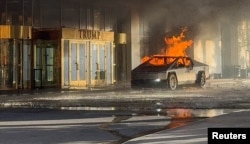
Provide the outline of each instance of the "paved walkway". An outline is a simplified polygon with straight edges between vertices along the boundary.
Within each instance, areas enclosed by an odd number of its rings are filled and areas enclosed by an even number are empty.
[[[82,89],[76,88],[67,89],[53,88],[35,89],[32,90],[28,89],[20,89],[16,90],[10,89],[6,89],[0,88],[0,95],[3,94],[7,94],[24,93],[39,92],[56,91],[64,91],[81,90],[91,91],[100,90],[116,90],[130,88],[130,83],[128,82],[122,82],[124,83],[115,84],[117,85],[112,85],[104,87],[95,87]],[[250,78],[246,78],[248,79],[210,79],[206,81],[206,86],[209,87],[224,87],[229,85],[238,86],[243,84],[244,85],[250,85]]]
[[[124,143],[125,144],[207,144],[208,138],[208,128],[219,128],[223,127],[228,128],[250,128],[250,110],[246,110],[242,111],[238,111],[231,113],[222,115],[215,117],[210,118],[201,120],[197,122],[192,123],[185,126],[179,127],[177,128],[169,129],[156,133],[137,138],[136,138]],[[250,136],[248,136],[248,140],[249,138]]]
[[[141,144],[139,143],[148,144],[176,144],[207,144],[207,129],[211,127],[250,127],[250,111],[246,110],[246,111],[235,112],[233,113],[225,114],[215,117],[206,119],[186,125],[186,126],[175,128],[165,130],[154,134],[148,135],[131,140],[124,144]],[[250,87],[250,79],[215,79],[207,81],[207,87],[226,87],[230,85],[233,86],[244,86]],[[4,90],[0,90],[0,94],[3,100],[8,97],[9,93],[13,94],[18,93],[34,93],[46,92],[46,95],[49,95],[48,91],[58,91],[60,92],[52,95],[55,97],[62,94],[63,90],[57,89],[44,89],[42,90],[18,90],[14,91]],[[129,88],[128,84],[121,85],[115,86],[116,91],[118,89]],[[94,89],[90,90],[86,90],[86,93],[90,92],[89,95]],[[20,99],[24,97],[17,96],[15,97]],[[44,106],[51,106],[49,104]],[[113,97],[108,97],[111,99]],[[29,95],[26,96],[29,97]],[[100,89],[95,89],[98,90]]]
[[[221,127],[228,128],[250,128],[250,110],[240,110],[242,111],[238,111],[227,114],[222,114],[222,115],[206,119],[183,126],[177,128],[169,129],[156,133],[137,138],[136,138],[124,143],[125,144],[180,144],[207,144],[208,142],[208,128],[223,128]],[[245,86],[250,85],[250,79],[214,79],[212,80],[208,80],[207,82],[207,86],[210,87],[226,87],[230,85],[233,86]],[[247,139],[250,139],[250,135],[249,138]]]

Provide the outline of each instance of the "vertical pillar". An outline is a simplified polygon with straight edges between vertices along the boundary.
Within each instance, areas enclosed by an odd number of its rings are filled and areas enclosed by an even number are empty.
[[[34,60],[36,60],[35,55],[35,49],[34,40],[31,40],[30,43],[30,58],[31,62],[30,65],[31,63],[30,68],[30,75],[31,73],[30,78],[30,88],[33,89],[35,88],[35,73],[34,69],[36,68],[35,65],[36,61]]]
[[[228,25],[223,23],[222,25],[221,23],[221,44],[222,50],[221,48],[222,58],[222,77],[225,78],[226,78],[230,77],[230,70],[231,72],[230,68],[231,58],[231,52],[230,54],[231,47],[230,43],[229,43],[231,39],[230,36],[230,29]]]
[[[241,64],[239,62],[239,54],[240,50],[238,44],[238,28],[237,30],[238,24],[234,22],[233,22],[230,28],[231,34],[230,32],[231,36],[230,34],[231,38],[231,59],[232,57],[231,61],[233,65],[237,65]]]
[[[221,28],[221,44],[222,52],[221,50],[222,56],[222,76],[225,78],[231,78],[235,77],[235,66],[239,64],[238,60],[239,58],[239,53],[237,43],[237,26],[231,22],[226,23],[228,24],[224,23],[223,22],[223,26]]]
[[[140,63],[140,43],[139,22],[139,14],[136,8],[135,7],[131,7],[131,68],[133,69],[139,65]]]
[[[17,73],[18,65],[17,52],[17,48],[16,39],[13,39],[13,87],[16,89],[18,89],[18,71]]]
[[[126,81],[127,79],[128,71],[127,73],[128,59],[127,54],[128,54],[127,50],[126,33],[118,33],[116,37],[116,54],[117,58],[116,56],[117,66],[117,80],[120,81]]]

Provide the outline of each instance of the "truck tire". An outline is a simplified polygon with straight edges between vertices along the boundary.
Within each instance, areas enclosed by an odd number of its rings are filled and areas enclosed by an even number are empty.
[[[178,83],[177,78],[175,74],[171,73],[170,75],[169,73],[168,82],[168,87],[172,90],[176,90],[178,85]]]
[[[205,88],[206,84],[205,86],[206,82],[206,77],[204,72],[200,72],[198,73],[197,82],[198,86],[202,88]]]

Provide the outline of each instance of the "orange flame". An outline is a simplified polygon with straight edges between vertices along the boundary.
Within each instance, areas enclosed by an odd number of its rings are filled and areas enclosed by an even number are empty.
[[[184,40],[185,36],[184,34],[187,30],[186,26],[185,28],[183,28],[181,33],[180,35],[176,37],[174,36],[171,38],[166,38],[165,36],[165,40],[164,38],[167,47],[161,51],[164,53],[161,54],[168,56],[187,56],[186,52],[185,51],[188,47],[192,45],[193,41],[191,40]],[[163,52],[165,51],[165,53]]]
[[[188,28],[184,27],[181,32],[179,36],[173,36],[170,38],[166,38],[165,36],[164,42],[165,40],[166,47],[162,48],[161,51],[160,55],[171,56],[182,56],[186,57],[187,55],[185,51],[189,47],[193,44],[193,41],[191,40],[184,40],[185,36],[184,33],[188,30],[186,29]],[[158,61],[160,60],[153,60],[149,62],[154,65],[160,65],[164,63],[160,62]],[[141,61],[142,63],[148,60],[151,57],[146,56],[141,59]]]

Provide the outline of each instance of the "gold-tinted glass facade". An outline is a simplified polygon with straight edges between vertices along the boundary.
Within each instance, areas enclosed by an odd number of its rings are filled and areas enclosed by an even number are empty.
[[[0,0],[0,25],[21,25],[30,26],[38,28],[51,28],[66,27],[82,29],[86,29],[108,31],[114,31],[118,28],[116,22],[120,12],[122,9],[114,6],[110,10],[110,4],[105,3],[101,6],[87,0],[26,0]]]
[[[129,8],[118,2],[107,3],[101,0],[94,1],[88,0],[0,0],[0,56],[1,60],[0,67],[0,89],[8,88],[19,89],[27,88],[54,87],[66,86],[63,84],[68,80],[69,86],[75,86],[80,85],[85,87],[98,85],[113,84],[116,78],[114,77],[115,71],[115,45],[114,36],[118,31],[122,31],[122,25],[119,21],[123,21],[129,19]],[[62,55],[64,48],[68,50],[70,54],[68,59],[70,68],[77,71],[74,72],[68,71],[69,77],[65,78],[62,72],[62,68],[65,62]],[[75,55],[77,59],[72,59],[70,55]],[[86,54],[84,59],[81,54]],[[126,12],[127,16],[123,16]]]

